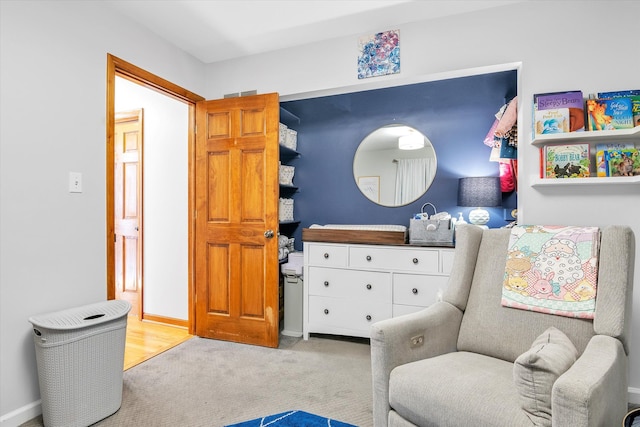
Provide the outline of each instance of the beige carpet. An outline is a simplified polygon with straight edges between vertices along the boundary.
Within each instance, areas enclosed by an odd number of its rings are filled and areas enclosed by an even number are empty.
[[[99,427],[116,426],[169,426],[173,427],[222,426],[288,410],[297,409],[364,427],[372,426],[372,393],[369,343],[362,340],[348,340],[335,337],[313,336],[308,341],[282,336],[279,349],[275,349],[197,338],[188,341],[124,372],[123,403],[119,411],[94,425]],[[23,423],[23,427],[43,426],[42,417]]]

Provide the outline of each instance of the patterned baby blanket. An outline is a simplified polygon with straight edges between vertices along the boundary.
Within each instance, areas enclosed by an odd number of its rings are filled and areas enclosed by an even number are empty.
[[[590,319],[594,318],[598,270],[598,260],[600,232],[598,227],[549,226],[534,226],[520,225],[512,228],[509,244],[502,293],[502,306],[564,316]]]

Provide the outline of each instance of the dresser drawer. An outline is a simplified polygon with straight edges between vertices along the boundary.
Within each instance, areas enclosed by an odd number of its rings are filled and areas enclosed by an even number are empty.
[[[308,261],[309,265],[341,267],[346,267],[348,262],[348,250],[347,246],[341,245],[333,245],[309,244],[305,250],[309,252],[308,257]]]
[[[313,325],[363,331],[363,336],[368,336],[369,329],[372,324],[378,321],[390,318],[392,317],[392,304],[388,302],[360,304],[358,301],[350,299],[343,299],[315,296],[309,297],[309,311],[308,315],[309,323]]]
[[[426,273],[435,273],[439,272],[439,250],[425,250],[392,248],[363,247],[351,246],[349,253],[349,267],[354,268],[404,271]]]
[[[446,287],[448,280],[447,276],[416,275],[408,274],[395,274],[393,278],[393,304],[399,304],[426,307],[438,301],[439,297]]]
[[[443,250],[441,253],[441,272],[448,275],[451,273],[455,251],[453,250]]]
[[[304,280],[308,281],[309,295],[315,295],[355,299],[369,302],[373,302],[377,301],[382,302],[389,301],[392,295],[391,284],[391,275],[388,273],[380,272],[360,271],[319,267],[309,267],[308,275]]]

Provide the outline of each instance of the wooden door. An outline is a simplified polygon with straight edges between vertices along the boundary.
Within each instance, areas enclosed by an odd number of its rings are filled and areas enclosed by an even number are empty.
[[[278,256],[277,230],[278,224],[278,141],[279,101],[278,94],[270,94],[202,102],[196,103],[195,206],[195,282],[196,304],[195,312],[196,334],[204,337],[277,348],[279,331]]]
[[[115,238],[115,298],[129,301],[132,307],[129,314],[142,319],[142,213],[142,144],[143,140],[142,123],[142,110],[127,112],[117,113],[115,120],[114,145],[114,192],[115,214],[114,222]]]

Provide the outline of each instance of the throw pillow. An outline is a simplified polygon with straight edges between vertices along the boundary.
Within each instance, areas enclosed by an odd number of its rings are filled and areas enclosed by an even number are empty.
[[[578,352],[569,338],[562,332],[554,327],[550,327],[534,341],[530,349],[518,357],[514,363],[513,375],[516,388],[519,394],[523,410],[536,426],[551,426],[551,394],[553,385],[557,378],[569,369],[578,357]]]

